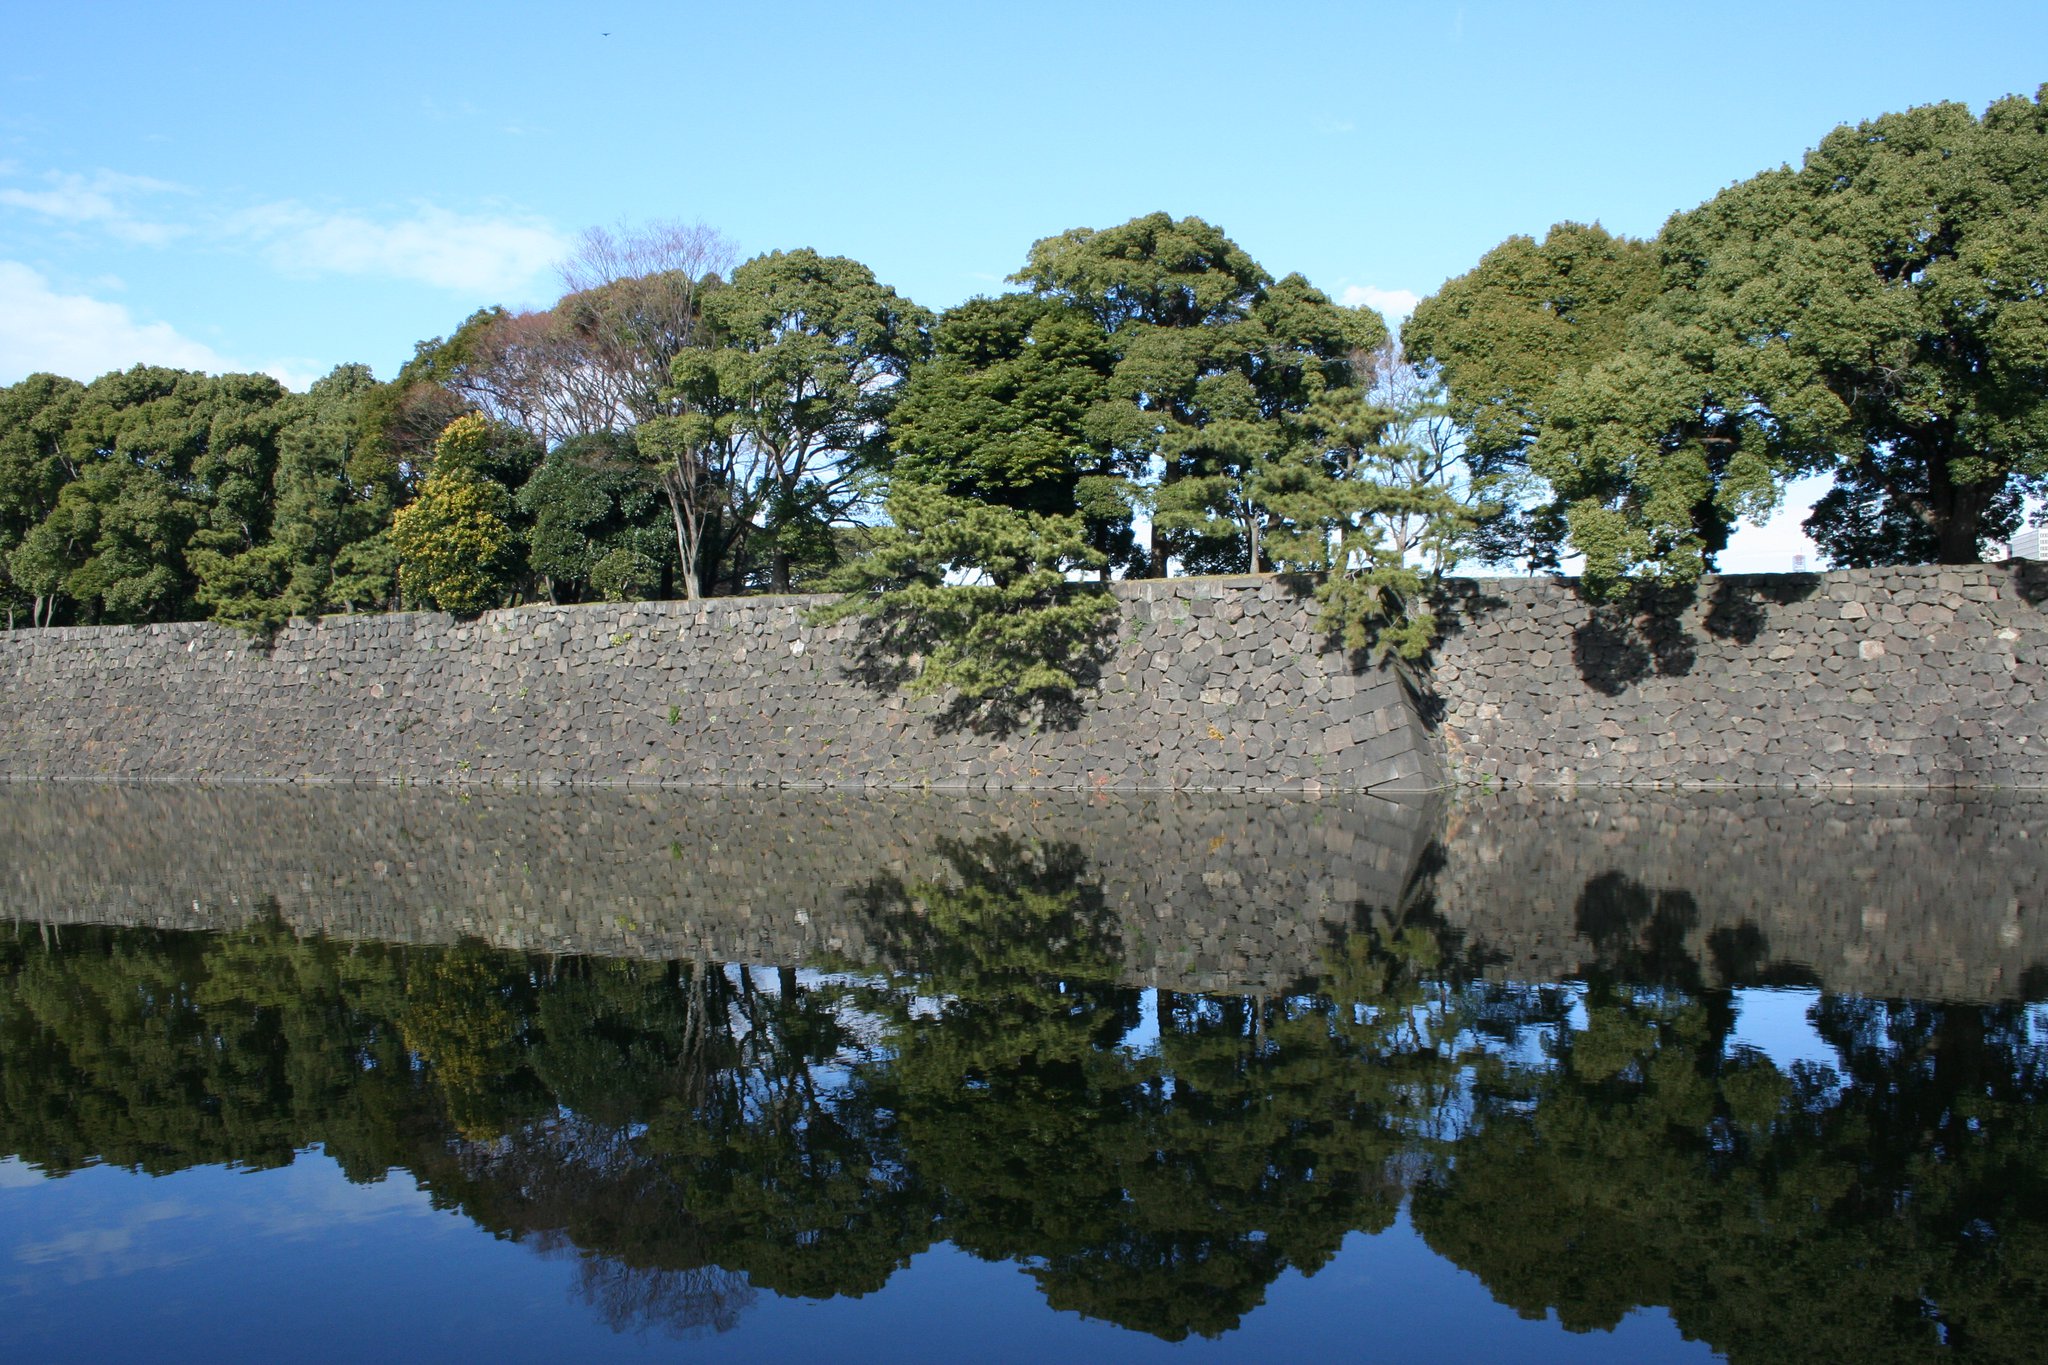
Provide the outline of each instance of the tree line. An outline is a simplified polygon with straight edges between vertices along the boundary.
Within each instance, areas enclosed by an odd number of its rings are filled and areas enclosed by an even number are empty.
[[[1505,242],[1418,307],[1397,342],[1376,312],[1339,305],[1296,273],[1277,279],[1213,224],[1159,214],[1038,240],[1004,292],[935,314],[898,295],[858,262],[796,249],[744,261],[712,230],[672,225],[585,234],[548,310],[484,309],[417,351],[389,382],[348,364],[298,395],[259,375],[210,376],[143,366],[83,384],[40,373],[0,391],[0,600],[11,626],[211,618],[264,631],[293,616],[417,606],[468,612],[511,603],[829,589],[934,660],[930,684],[983,691],[1071,682],[1062,659],[1110,608],[1085,582],[1180,572],[1290,571],[1318,575],[1327,624],[1354,645],[1415,657],[1431,640],[1430,579],[1462,561],[1553,567],[1578,554],[1594,596],[1688,582],[1710,568],[1738,521],[1769,515],[1792,478],[1834,475],[1808,527],[1835,565],[1977,560],[2048,487],[2048,109],[2036,98],[1924,107],[1834,131],[1803,162],[1740,182],[1642,242],[1571,222]]]
[[[1465,513],[1442,460],[1419,469],[1408,439],[1438,416],[1432,393],[1400,373],[1385,324],[1372,310],[1339,306],[1296,274],[1276,280],[1216,227],[1158,213],[1105,231],[1077,230],[1035,244],[1012,292],[935,315],[898,295],[858,262],[805,250],[771,252],[736,265],[724,240],[702,227],[589,233],[562,272],[569,291],[547,311],[482,310],[417,352],[389,383],[346,365],[297,395],[260,376],[210,376],[142,367],[84,384],[39,374],[0,393],[0,596],[26,624],[210,618],[264,628],[296,615],[415,606],[469,612],[510,603],[799,590],[850,582],[877,593],[964,580],[1043,606],[1079,578],[1209,571],[1405,567],[1410,550],[1442,554]]]

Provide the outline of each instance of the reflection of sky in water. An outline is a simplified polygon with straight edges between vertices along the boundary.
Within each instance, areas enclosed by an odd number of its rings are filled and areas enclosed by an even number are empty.
[[[19,1161],[6,1161],[7,1216],[0,1229],[0,1275],[12,1293],[25,1294],[51,1279],[71,1285],[162,1271],[208,1254],[215,1246],[267,1244],[329,1238],[346,1227],[398,1219],[427,1220],[439,1218],[416,1183],[403,1174],[369,1185],[351,1185],[325,1157],[313,1156],[279,1169],[257,1173],[218,1167],[197,1168],[155,1181],[110,1167],[89,1167],[52,1181]]]
[[[1799,1062],[1830,1070],[1839,1070],[1840,1058],[1834,1047],[1824,1041],[1811,1022],[1810,1014],[1821,998],[1819,990],[1800,988],[1747,988],[1734,991],[1738,1016],[1728,1050],[1747,1047],[1760,1051],[1788,1076]]]
[[[982,1260],[941,1243],[916,1256],[877,1293],[819,1301],[756,1294],[729,1332],[676,1341],[656,1323],[611,1330],[576,1290],[578,1258],[498,1239],[455,1212],[435,1212],[418,1184],[400,1172],[375,1185],[352,1185],[317,1148],[285,1168],[250,1173],[209,1166],[158,1178],[103,1166],[48,1180],[16,1160],[0,1165],[0,1359],[46,1362],[129,1359],[216,1364],[222,1359],[543,1361],[676,1358],[778,1361],[816,1356],[825,1342],[833,1360],[1248,1360],[1312,1353],[1350,1359],[1369,1341],[1373,1358],[1698,1362],[1715,1358],[1708,1346],[1683,1340],[1663,1309],[1631,1311],[1613,1333],[1563,1333],[1555,1319],[1528,1321],[1494,1300],[1477,1277],[1430,1252],[1403,1215],[1382,1235],[1353,1234],[1317,1274],[1282,1273],[1239,1329],[1214,1340],[1162,1341],[1068,1312],[1047,1312],[1039,1287],[1019,1266]]]
[[[1158,1047],[1161,1034],[1158,1015],[1158,991],[1155,987],[1142,990],[1138,1025],[1123,1037],[1121,1046],[1138,1055],[1144,1055],[1154,1052]]]

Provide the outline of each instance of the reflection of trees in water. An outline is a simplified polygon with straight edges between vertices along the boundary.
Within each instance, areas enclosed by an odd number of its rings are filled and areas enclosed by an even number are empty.
[[[574,1260],[576,1268],[575,1294],[615,1333],[658,1331],[673,1339],[686,1339],[708,1332],[722,1334],[733,1329],[758,1296],[744,1274],[712,1265],[676,1270],[634,1265],[615,1257],[591,1254],[557,1233],[537,1237],[533,1245],[544,1253]]]
[[[1591,949],[1583,987],[1489,982],[1502,965],[1436,916],[1425,870],[1393,905],[1359,907],[1311,980],[1278,994],[1146,992],[1122,984],[1123,925],[1072,846],[995,835],[943,845],[936,875],[871,878],[856,901],[893,974],[831,977],[692,961],[654,963],[295,939],[274,921],[222,936],[20,927],[0,939],[0,1148],[60,1172],[99,1158],[159,1172],[207,1161],[278,1165],[318,1141],[358,1180],[401,1167],[485,1228],[577,1259],[578,1293],[616,1329],[726,1331],[762,1290],[819,1297],[873,1291],[936,1236],[1032,1273],[1049,1303],[1171,1339],[1230,1331],[1287,1269],[1313,1274],[1351,1232],[1385,1229],[1411,1193],[1417,1229],[1512,1307],[1584,1330],[1610,1326],[1638,1304],[1667,1304],[1685,1330],[1739,1359],[1956,1352],[2021,1359],[2040,1337],[2048,1254],[2048,1040],[2025,1010],[1821,997],[1813,1020],[1839,1062],[1784,1071],[1732,1041],[1736,997],[1702,982],[1783,978],[1760,934],[1741,926],[1701,944],[1691,898],[1608,875],[1587,884],[1576,919]]]
[[[1555,1310],[1572,1330],[1609,1329],[1637,1305],[1667,1305],[1681,1328],[1739,1360],[1908,1359],[1939,1351],[1992,1361],[2038,1359],[2042,1277],[2048,1262],[2048,1048],[2019,1007],[1905,1006],[1823,997],[1816,1023],[1841,1056],[1840,1069],[1797,1066],[1788,1075],[1753,1050],[1729,1047],[1712,1009],[1677,992],[1590,993],[1585,1028],[1556,1036],[1541,1066],[1482,1066],[1473,1129],[1457,1143],[1456,1160],[1415,1191],[1414,1222],[1434,1249],[1480,1275],[1497,1298],[1529,1316]]]
[[[528,1123],[469,1153],[462,1203],[479,1221],[520,1234],[561,1231],[636,1268],[692,1272],[714,1262],[744,1272],[754,1286],[822,1298],[871,1291],[930,1240],[929,1216],[894,1150],[893,1119],[868,1101],[854,1049],[835,1011],[835,992],[801,986],[793,969],[769,973],[703,964],[621,964],[578,960],[565,964],[535,1013],[540,1027],[528,1064],[566,1112]]]
[[[881,1074],[882,1096],[900,1116],[906,1158],[939,1194],[947,1237],[974,1255],[1024,1264],[1051,1304],[1174,1340],[1231,1330],[1287,1268],[1313,1274],[1351,1231],[1389,1226],[1400,1204],[1406,1145],[1446,1102],[1455,1068],[1454,1028],[1443,1027],[1447,998],[1424,980],[1443,960],[1420,918],[1360,931],[1332,952],[1323,988],[1263,996],[1150,992],[1122,985],[1118,924],[1071,848],[998,837],[946,845],[947,875],[914,883],[882,878],[865,889],[862,908],[929,998],[893,992],[871,1002],[890,1022],[892,1064]]]

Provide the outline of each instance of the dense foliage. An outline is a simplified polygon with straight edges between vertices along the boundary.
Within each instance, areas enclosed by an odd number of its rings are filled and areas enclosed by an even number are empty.
[[[1523,523],[1521,549],[1541,560],[1567,547],[1584,555],[1588,586],[1608,594],[1640,581],[1689,582],[1710,565],[1736,521],[1770,513],[1791,478],[1826,472],[1835,482],[1805,526],[1835,565],[1974,561],[2018,526],[2026,501],[2048,491],[2048,87],[2038,97],[1999,100],[1979,118],[1958,104],[1928,106],[1835,130],[1794,169],[1769,170],[1670,220],[1652,243],[1617,240],[1598,228],[1561,223],[1541,243],[1514,237],[1418,308],[1404,335],[1411,352],[1439,366],[1477,460],[1493,468],[1521,465],[1541,476],[1553,495]]]

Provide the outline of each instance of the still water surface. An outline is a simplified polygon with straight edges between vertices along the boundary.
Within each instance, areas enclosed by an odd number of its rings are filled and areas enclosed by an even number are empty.
[[[2048,1330],[2048,856],[2035,846],[2048,806],[2021,799],[1612,796],[1399,806],[1357,800],[942,798],[603,793],[548,797],[90,788],[0,791],[0,1345],[11,1359],[784,1358],[825,1349],[842,1360],[1265,1358],[1306,1349],[1384,1360],[2037,1360]]]

